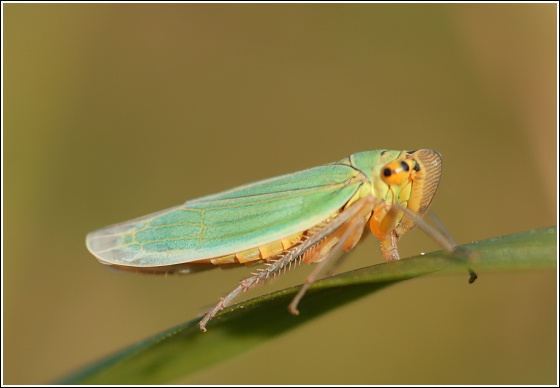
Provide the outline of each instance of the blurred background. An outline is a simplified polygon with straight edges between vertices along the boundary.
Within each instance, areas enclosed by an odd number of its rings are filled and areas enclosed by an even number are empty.
[[[354,152],[377,149],[436,149],[444,156],[443,180],[432,206],[460,244],[557,224],[556,4],[4,4],[4,138],[3,375],[4,384],[46,384],[110,353],[195,317],[249,274],[248,268],[210,271],[189,276],[153,276],[110,271],[85,250],[85,235],[92,230],[149,213],[234,186],[338,160]],[[555,384],[557,367],[557,280],[555,270],[480,274],[478,282],[468,286],[467,275],[432,275],[399,284],[330,313],[238,357],[177,382],[188,384]],[[382,262],[377,241],[371,236],[346,258],[342,271]],[[415,230],[400,241],[402,258],[439,248],[421,230]],[[311,269],[303,265],[267,287],[260,287],[246,297],[300,283]]]

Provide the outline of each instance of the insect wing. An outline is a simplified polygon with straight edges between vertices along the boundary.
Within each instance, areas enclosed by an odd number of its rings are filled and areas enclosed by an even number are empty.
[[[252,183],[216,194],[188,201],[184,204],[129,221],[104,228],[89,234],[86,241],[89,250],[103,263],[134,267],[154,267],[188,263],[234,253],[282,239],[313,227],[340,209],[356,192],[363,183],[363,178],[360,172],[346,165],[330,164]]]

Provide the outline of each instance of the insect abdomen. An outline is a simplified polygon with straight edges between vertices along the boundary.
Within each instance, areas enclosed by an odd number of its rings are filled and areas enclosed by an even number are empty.
[[[218,265],[240,263],[241,264],[259,260],[267,260],[289,249],[302,240],[303,232],[300,232],[289,237],[253,248],[229,255],[221,256],[216,258],[197,261],[200,262],[210,262],[213,264]]]

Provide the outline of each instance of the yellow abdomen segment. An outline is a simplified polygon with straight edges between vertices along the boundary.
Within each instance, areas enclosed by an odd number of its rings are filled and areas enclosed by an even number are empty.
[[[199,261],[200,262],[209,262],[213,264],[218,265],[241,263],[241,264],[259,260],[267,260],[289,249],[299,242],[300,242],[303,236],[303,231],[278,241],[276,241],[254,248],[242,251],[237,253]]]

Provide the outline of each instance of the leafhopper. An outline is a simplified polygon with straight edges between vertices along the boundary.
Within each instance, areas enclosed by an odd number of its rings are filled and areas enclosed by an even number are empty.
[[[289,306],[291,313],[298,314],[297,305],[308,287],[327,267],[337,252],[348,251],[355,247],[367,226],[380,241],[382,254],[388,261],[399,260],[397,240],[417,224],[423,225],[422,217],[427,211],[439,185],[443,160],[438,152],[426,149],[412,151],[375,150],[356,153],[336,162],[252,183],[211,195],[188,201],[181,205],[101,229],[88,234],[86,243],[89,250],[101,263],[124,269],[153,273],[190,273],[211,267],[263,263],[264,267],[245,280],[206,314],[198,325],[205,332],[208,321],[242,292],[286,268],[296,261],[318,264]],[[454,242],[440,233],[431,233],[449,251],[454,250]]]

